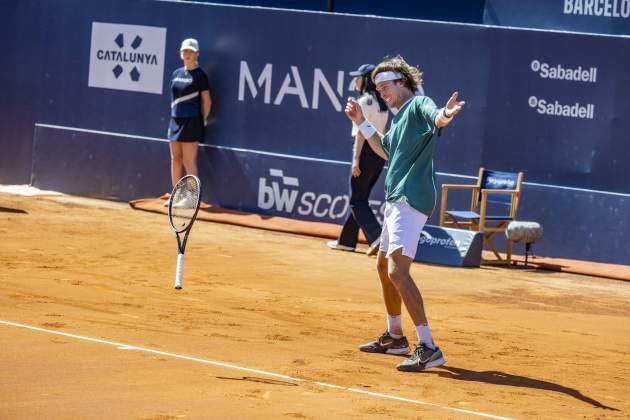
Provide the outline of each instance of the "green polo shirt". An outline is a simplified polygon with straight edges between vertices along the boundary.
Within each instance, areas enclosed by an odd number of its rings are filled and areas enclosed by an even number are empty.
[[[428,216],[432,213],[436,203],[436,188],[435,173],[433,167],[433,150],[437,132],[434,120],[440,111],[431,99],[425,96],[416,96],[407,102],[394,117],[390,128],[381,141],[383,147],[389,156],[389,167],[385,181],[385,199],[390,202],[395,202],[404,199],[410,206]]]

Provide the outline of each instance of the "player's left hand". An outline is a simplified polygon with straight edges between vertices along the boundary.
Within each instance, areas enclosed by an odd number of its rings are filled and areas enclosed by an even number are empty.
[[[348,100],[345,109],[345,113],[350,120],[354,122],[358,126],[363,122],[364,118],[362,110],[358,102],[353,98],[348,98]]]
[[[455,91],[450,98],[445,106],[445,110],[449,117],[452,117],[458,114],[462,110],[464,105],[465,105],[465,101],[458,101],[459,92]]]

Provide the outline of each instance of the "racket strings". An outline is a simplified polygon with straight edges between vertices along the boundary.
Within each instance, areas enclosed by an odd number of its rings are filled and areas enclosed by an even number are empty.
[[[195,178],[190,177],[186,177],[177,184],[171,198],[171,216],[174,227],[178,230],[184,230],[192,221],[199,203],[200,197],[200,187]]]

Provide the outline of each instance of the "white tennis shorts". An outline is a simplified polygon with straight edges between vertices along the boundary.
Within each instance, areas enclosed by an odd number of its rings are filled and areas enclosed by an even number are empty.
[[[387,257],[390,257],[393,252],[400,248],[403,249],[402,254],[414,259],[416,255],[421,233],[428,217],[403,201],[396,202],[386,202],[384,214],[384,221],[381,236],[380,251],[385,252]]]

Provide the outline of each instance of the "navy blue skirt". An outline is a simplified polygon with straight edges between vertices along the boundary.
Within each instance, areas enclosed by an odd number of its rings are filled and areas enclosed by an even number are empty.
[[[168,130],[168,141],[195,142],[203,143],[204,139],[204,126],[202,117],[171,117]]]

